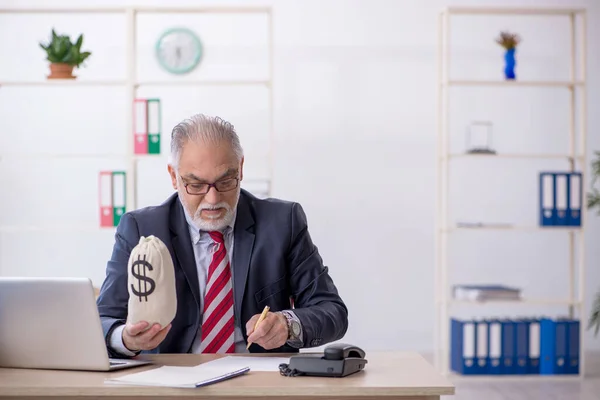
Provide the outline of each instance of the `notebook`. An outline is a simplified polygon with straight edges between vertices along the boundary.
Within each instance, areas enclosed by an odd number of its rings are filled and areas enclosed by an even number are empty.
[[[178,388],[196,388],[212,384],[236,377],[241,376],[250,371],[250,367],[244,367],[236,369],[228,368],[224,366],[212,366],[208,363],[190,367],[170,366],[165,366],[141,372],[130,374],[115,378],[107,378],[104,383],[108,384],[169,387]]]

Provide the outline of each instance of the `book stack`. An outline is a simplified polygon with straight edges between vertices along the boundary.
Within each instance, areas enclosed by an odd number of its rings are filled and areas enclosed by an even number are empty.
[[[455,300],[472,301],[517,300],[521,300],[521,290],[517,288],[500,285],[455,285],[453,288],[453,295]]]

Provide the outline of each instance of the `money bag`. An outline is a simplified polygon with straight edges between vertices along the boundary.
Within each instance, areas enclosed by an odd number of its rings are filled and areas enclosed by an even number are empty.
[[[174,319],[177,308],[177,303],[174,265],[169,251],[165,244],[158,238],[152,235],[147,237],[142,236],[130,255],[128,263],[128,290],[129,294],[128,307],[128,321],[134,323],[145,321],[149,323],[148,330],[155,322],[164,327]]]

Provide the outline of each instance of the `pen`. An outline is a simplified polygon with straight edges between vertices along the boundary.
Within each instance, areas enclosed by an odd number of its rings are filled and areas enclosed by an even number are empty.
[[[269,313],[270,308],[269,306],[265,306],[262,313],[256,323],[255,322],[254,331],[255,331],[260,323],[266,318],[268,311]],[[250,342],[248,342],[247,347],[248,350],[249,348],[252,343]]]

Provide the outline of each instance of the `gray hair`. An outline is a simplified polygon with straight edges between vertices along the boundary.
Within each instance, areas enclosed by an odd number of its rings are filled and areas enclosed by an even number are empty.
[[[188,140],[193,141],[197,141],[201,140],[215,143],[222,140],[228,141],[239,162],[243,157],[243,151],[237,134],[233,125],[219,117],[213,117],[202,114],[196,114],[178,123],[173,129],[171,136],[171,163],[176,167],[178,163],[182,148]]]

